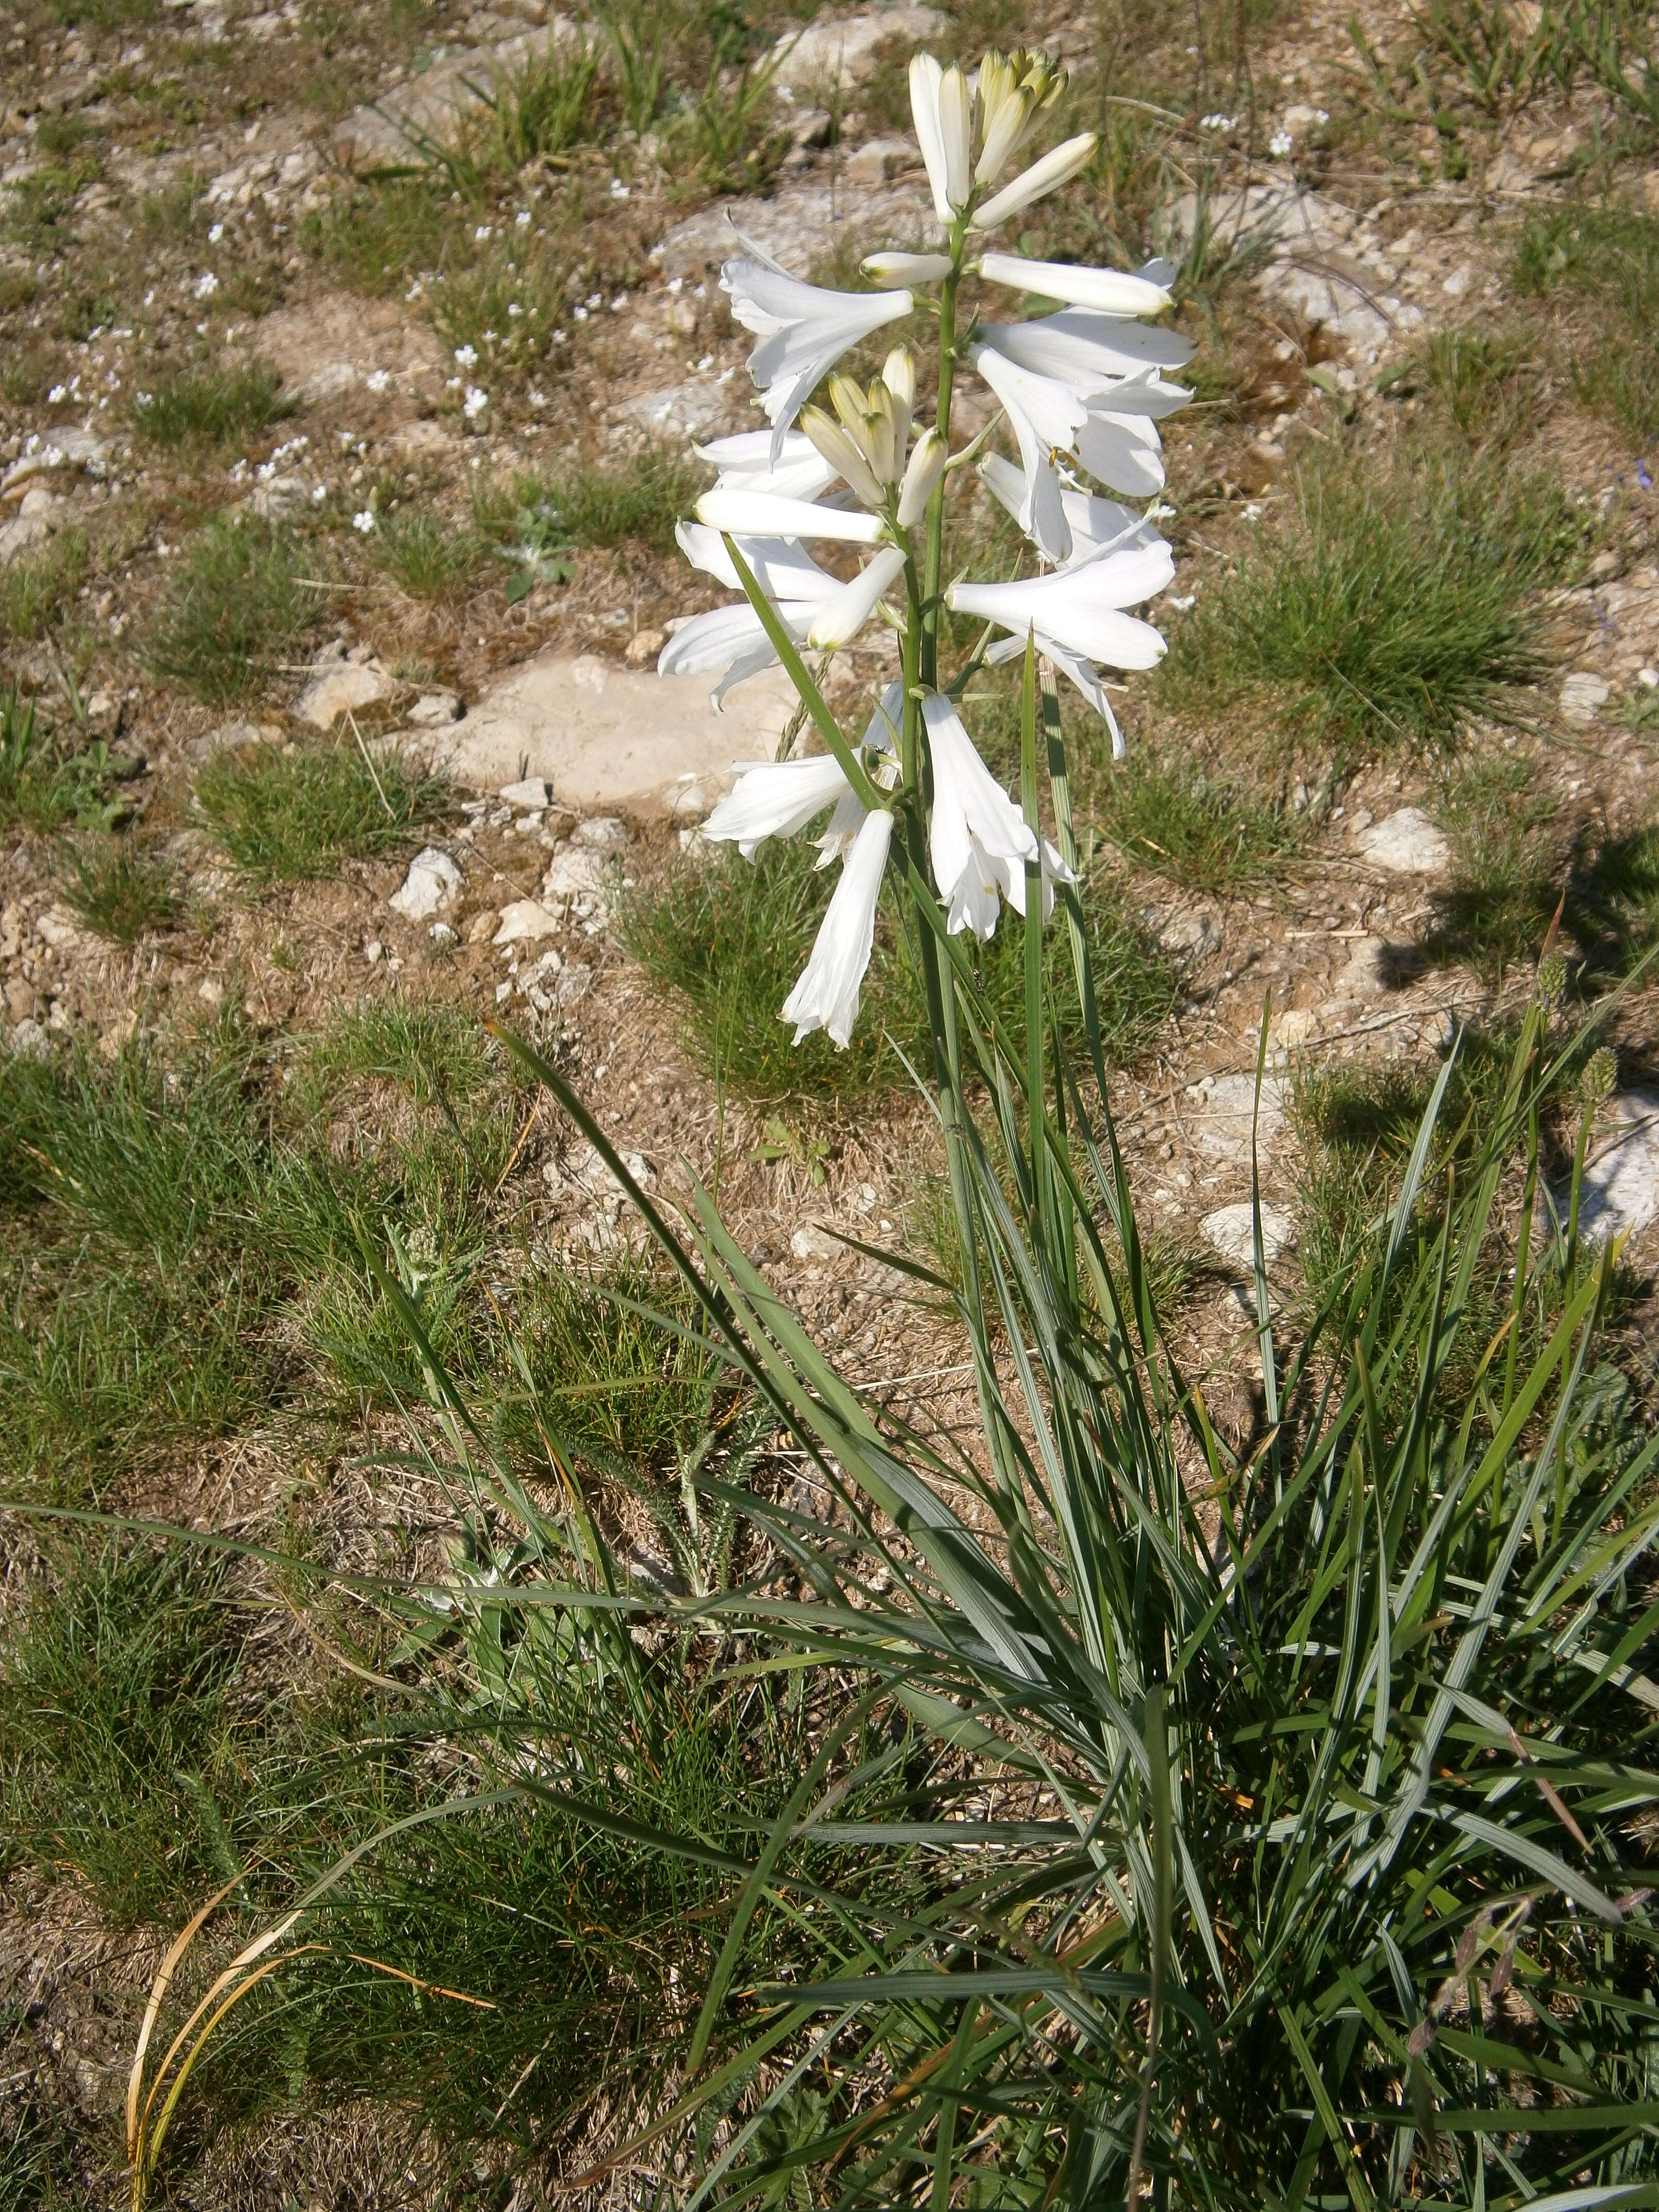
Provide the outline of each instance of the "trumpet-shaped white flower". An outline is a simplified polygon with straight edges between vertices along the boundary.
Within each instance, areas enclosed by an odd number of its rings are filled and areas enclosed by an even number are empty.
[[[1165,651],[1164,639],[1153,625],[1122,611],[1164,590],[1173,575],[1173,557],[1165,541],[1107,552],[1048,576],[1005,584],[955,584],[947,592],[947,605],[954,611],[980,617],[1012,634],[991,647],[987,660],[1002,662],[1024,651],[1027,636],[1034,634],[1037,648],[1061,671],[1109,725],[1115,754],[1122,751],[1122,739],[1095,664],[1122,670],[1145,670],[1156,665]]]
[[[1154,545],[1164,543],[1154,526],[1135,509],[1081,490],[1060,479],[1059,496],[1071,534],[1072,550],[1064,566],[1073,568],[1102,555],[1130,545]],[[1001,505],[1018,520],[1024,502],[1025,489],[1024,471],[999,454],[988,454],[978,463],[978,473]]]
[[[1046,298],[1122,317],[1134,317],[1158,313],[1171,305],[1168,287],[1149,281],[1146,276],[1064,264],[1030,260],[1020,255],[987,252],[980,261],[980,274],[985,281]]]
[[[1052,910],[1054,879],[1072,880],[1070,872],[1051,846],[1040,844],[1018,809],[987,769],[949,697],[934,692],[921,703],[934,781],[929,852],[938,889],[947,907],[947,928],[953,933],[968,927],[982,941],[994,934],[1002,898],[1023,915],[1025,910],[1025,868],[1028,860],[1038,860],[1042,872],[1044,920]]]
[[[906,556],[902,549],[888,545],[878,551],[860,574],[822,605],[808,626],[807,642],[817,650],[831,650],[849,643],[874,612],[881,599],[902,572]]]
[[[1146,396],[1132,403],[1143,411],[1167,414],[1185,404],[1191,395],[1184,387],[1164,383],[1161,371],[1183,366],[1194,352],[1193,344],[1173,331],[1146,327],[1096,309],[1071,307],[1019,324],[981,325],[977,337],[986,346],[1031,372],[1063,382],[1081,397],[1115,392],[1127,383],[1144,386]]]
[[[852,794],[845,773],[832,755],[805,759],[756,763],[741,774],[732,792],[718,804],[703,825],[702,835],[710,840],[735,842],[744,858],[752,860],[760,844],[772,836],[792,836],[814,818]]]
[[[910,313],[913,303],[908,289],[860,295],[845,294],[811,286],[789,274],[747,240],[749,252],[724,264],[720,280],[737,319],[762,339],[747,364],[773,428],[773,465],[781,458],[783,436],[815,387],[845,352],[878,329]]]
[[[777,463],[773,462],[774,434],[768,429],[736,434],[695,448],[697,457],[717,467],[717,488],[744,489],[786,498],[817,499],[835,480],[836,473],[801,431],[787,432]]]
[[[954,64],[947,70],[931,55],[918,52],[910,62],[908,75],[913,117],[938,218],[947,228],[967,203],[973,185],[970,167],[972,101],[962,69]]]
[[[866,813],[852,842],[841,877],[821,924],[805,970],[781,1009],[782,1018],[796,1024],[794,1042],[823,1028],[840,1048],[848,1044],[873,944],[875,915],[895,818],[884,809]]]
[[[883,523],[878,515],[824,507],[811,501],[717,485],[697,500],[696,513],[699,520],[720,532],[743,535],[830,539],[872,544],[880,538]]]
[[[1088,132],[1063,142],[974,211],[969,226],[975,233],[990,230],[1067,181],[1087,166],[1093,157],[1098,143],[1097,133]]]
[[[775,602],[793,601],[818,606],[843,588],[839,580],[821,568],[796,540],[777,537],[738,538],[738,551],[766,595]],[[676,526],[676,541],[691,565],[732,589],[741,589],[741,580],[720,531],[702,523],[682,521]]]
[[[692,617],[671,637],[658,660],[659,672],[668,676],[720,672],[720,679],[709,696],[717,709],[731,688],[775,664],[778,656],[755,609],[745,599]],[[839,580],[821,568],[798,543],[773,538],[738,539],[741,553],[794,641],[802,645],[817,613],[846,589]],[[677,539],[690,563],[733,589],[741,586],[738,572],[719,531],[700,523],[683,522],[677,526]]]
[[[1048,559],[1057,563],[1066,560],[1072,550],[1070,529],[1064,511],[1054,457],[1056,452],[1073,451],[1088,421],[1088,408],[1073,392],[1055,380],[1036,374],[984,345],[970,347],[969,358],[1000,402],[1020,451],[1025,490],[1016,515],[1022,527]]]
[[[950,275],[953,265],[948,254],[897,252],[882,252],[868,257],[860,264],[861,271],[880,289],[891,289],[940,281]]]

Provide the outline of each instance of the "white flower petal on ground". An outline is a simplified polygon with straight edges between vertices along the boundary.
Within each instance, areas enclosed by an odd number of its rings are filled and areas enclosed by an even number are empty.
[[[975,232],[988,231],[1075,176],[1092,159],[1098,143],[1097,133],[1088,132],[1061,143],[974,212],[969,227]]]
[[[879,289],[890,289],[938,282],[950,275],[953,265],[948,254],[888,252],[870,255],[860,264],[861,272]]]
[[[1079,265],[1032,260],[1016,254],[995,252],[982,256],[979,272],[985,281],[1038,296],[1123,317],[1158,314],[1171,304],[1169,291],[1139,276]]]
[[[798,431],[786,432],[777,465],[770,461],[775,434],[767,429],[738,434],[693,449],[699,458],[717,467],[719,488],[754,490],[776,496],[815,499],[835,481],[835,473],[805,434]]]
[[[1001,403],[1019,447],[1026,489],[1016,518],[1048,559],[1062,562],[1071,552],[1070,530],[1065,516],[1053,455],[1057,451],[1070,451],[1087,422],[1087,408],[1066,386],[1024,368],[988,347],[971,346],[969,359]]]
[[[783,435],[813,390],[847,350],[880,327],[910,313],[913,303],[908,289],[849,295],[814,287],[783,272],[775,264],[751,254],[725,263],[720,279],[738,321],[761,337],[747,364],[773,428],[773,465],[781,457]]]
[[[823,538],[872,544],[879,539],[883,526],[878,515],[831,508],[809,501],[717,486],[702,495],[696,505],[696,519],[717,530],[732,534],[775,538]]]
[[[796,1024],[794,1043],[822,1027],[839,1048],[846,1048],[858,1013],[861,988],[872,949],[875,916],[893,827],[893,815],[884,810],[868,813],[856,834],[803,973],[781,1010],[782,1018]]]
[[[928,429],[916,443],[910,454],[901,487],[896,517],[900,528],[908,529],[921,520],[933,492],[942,477],[948,462],[948,448],[935,428]]]
[[[832,598],[843,587],[840,580],[821,568],[796,540],[775,537],[737,538],[738,550],[769,599],[817,605]],[[732,589],[741,589],[741,580],[720,532],[704,524],[683,520],[676,526],[676,539],[690,564]]]
[[[816,817],[852,794],[845,774],[832,755],[801,760],[759,763],[741,775],[730,794],[721,799],[703,825],[702,834],[709,840],[735,842],[744,858],[752,860],[760,843],[771,837],[793,836]]]
[[[906,558],[903,550],[888,545],[877,553],[857,578],[842,586],[834,598],[826,601],[815,615],[807,632],[807,642],[817,650],[831,650],[848,644],[873,614],[879,600],[902,572]]]

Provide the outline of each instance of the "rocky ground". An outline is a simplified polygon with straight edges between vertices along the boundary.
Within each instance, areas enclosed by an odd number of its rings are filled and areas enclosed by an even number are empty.
[[[750,66],[782,50],[745,148],[711,156],[669,105],[631,125],[604,64],[586,97],[604,125],[517,160],[505,91],[577,33],[535,0],[496,12],[411,0],[368,7],[22,0],[4,37],[0,117],[0,665],[13,702],[1,747],[0,1048],[31,1061],[184,1052],[232,1014],[280,1069],[349,1008],[442,1002],[503,1017],[557,1057],[649,1187],[672,1192],[723,1162],[722,1200],[741,1237],[865,1382],[948,1425],[971,1413],[949,1328],[891,1300],[892,1278],[834,1237],[921,1238],[933,1163],[923,1117],[904,1103],[735,1096],[708,1079],[678,1009],[623,945],[628,897],[700,866],[695,833],[737,760],[771,752],[792,709],[781,679],[751,683],[715,718],[699,680],[654,674],[672,623],[714,600],[674,554],[665,522],[702,480],[689,445],[758,419],[717,276],[735,220],[790,266],[848,282],[858,252],[926,239],[932,214],[896,86],[908,43],[1019,36],[1059,47],[1121,137],[1046,234],[1071,252],[1181,253],[1200,404],[1168,426],[1164,524],[1177,552],[1172,638],[1291,517],[1310,470],[1372,478],[1437,406],[1473,410],[1461,430],[1504,471],[1544,471],[1583,519],[1577,565],[1525,593],[1532,675],[1438,744],[1309,743],[1265,766],[1260,696],[1225,679],[1200,708],[1132,679],[1121,706],[1132,755],[1233,764],[1285,836],[1258,866],[1182,864],[1093,786],[1100,860],[1175,983],[1152,1043],[1115,1073],[1111,1104],[1138,1196],[1171,1255],[1187,1352],[1241,1434],[1250,1425],[1254,1334],[1234,1285],[1247,1251],[1253,1117],[1270,1257],[1292,1272],[1309,1185],[1309,1071],[1432,1070],[1463,1025],[1487,1032],[1529,994],[1553,898],[1522,942],[1480,935],[1495,901],[1479,808],[1507,817],[1504,867],[1557,890],[1649,825],[1659,661],[1659,546],[1652,434],[1597,397],[1574,313],[1516,278],[1516,240],[1528,220],[1589,203],[1659,218],[1651,119],[1586,71],[1473,78],[1407,6],[1250,8],[1189,36],[1152,7],[923,7],[746,18]],[[79,2202],[114,2201],[125,2065],[158,1937],[110,1921],[74,1875],[14,1864],[0,1944],[15,2128],[67,2130]],[[216,765],[322,752],[417,758],[448,781],[441,805],[295,878],[238,866],[202,798]],[[1659,1109],[1646,992],[1638,987],[1613,1018],[1620,1075],[1590,1154],[1587,1223],[1632,1233],[1630,1339],[1640,1370],[1649,1311],[1641,1287],[1659,1207]],[[246,1528],[292,1510],[294,1462],[259,1420],[100,1474],[100,1504]],[[543,1265],[612,1252],[627,1234],[621,1197],[582,1142],[534,1114],[507,1146],[494,1197]],[[191,2203],[389,2204],[414,2199],[298,2118],[191,2183]],[[167,894],[148,923],[88,896],[121,852],[155,871]],[[202,553],[232,522],[287,563],[227,585]],[[1522,352],[1465,386],[1432,368],[1446,333]],[[684,82],[737,67],[692,9],[678,33]],[[848,707],[886,679],[879,648],[837,668]],[[38,1556],[21,1533],[10,1554],[8,1604],[23,1607]],[[357,1489],[361,1529],[393,1528],[398,1500]],[[349,1487],[340,1449],[314,1443],[326,1498]],[[617,520],[593,489],[627,477],[639,513]],[[1268,1072],[1255,1109],[1257,1041],[1269,992]]]

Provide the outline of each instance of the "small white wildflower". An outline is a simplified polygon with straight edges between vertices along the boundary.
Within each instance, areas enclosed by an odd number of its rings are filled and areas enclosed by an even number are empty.
[[[1218,112],[1207,114],[1200,119],[1199,128],[1221,133],[1230,132],[1237,128],[1237,118],[1225,115]]]
[[[514,219],[515,228],[521,230],[528,228],[532,221],[532,213],[527,210],[518,211]]]
[[[589,311],[598,310],[603,304],[603,295],[597,291],[588,295],[584,304]]]
[[[469,386],[465,392],[463,410],[465,416],[470,421],[475,420],[489,405],[489,395],[478,386]]]
[[[321,504],[327,497],[327,486],[320,483],[313,488],[311,496],[313,504]]]
[[[615,313],[622,311],[628,304],[628,294],[624,291],[614,295],[610,303],[611,312]]]
[[[684,289],[684,277],[677,276],[668,281],[665,289],[670,295],[677,295]]]
[[[199,277],[194,288],[194,297],[199,301],[210,298],[219,288],[219,280],[213,271],[206,271]]]
[[[390,380],[389,372],[378,369],[369,373],[366,380],[367,386],[370,393],[380,394],[387,389]]]
[[[478,359],[477,352],[469,343],[454,349],[453,358],[458,366],[464,371],[469,371],[476,366]]]
[[[514,302],[508,305],[507,312],[509,319],[516,319],[521,317],[525,311],[520,304]]]
[[[586,307],[579,306],[574,311],[574,319],[579,323],[585,323],[588,318],[589,311]]]
[[[552,334],[552,343],[562,344],[568,342],[568,335],[562,328],[556,328]]]
[[[67,387],[61,383],[52,386],[48,394],[49,404],[60,404],[68,397]],[[150,394],[139,394],[140,404],[149,404]]]
[[[416,277],[404,295],[406,301],[411,301],[421,296],[423,290],[422,280]]]
[[[1274,159],[1282,159],[1286,157],[1291,153],[1293,142],[1288,131],[1281,126],[1274,131],[1269,142],[1269,152]]]
[[[474,234],[476,241],[487,241],[492,234],[492,227],[487,224],[477,226]]]
[[[610,192],[612,198],[616,200],[627,200],[630,196],[629,188],[623,185],[618,178],[613,177],[611,181]]]
[[[366,508],[355,514],[352,518],[353,527],[359,532],[366,535],[373,532],[377,526],[377,519],[372,509]]]
[[[274,479],[276,473],[276,463],[273,460],[269,460],[257,466],[256,473],[258,479],[263,483],[268,483]]]
[[[210,244],[216,244],[223,238],[225,224],[222,222],[214,224],[209,231],[208,237]]]
[[[532,386],[527,394],[528,404],[533,408],[539,409],[547,404],[546,396],[539,388]]]
[[[145,294],[143,303],[146,307],[153,306],[155,297],[155,291],[152,289]]]

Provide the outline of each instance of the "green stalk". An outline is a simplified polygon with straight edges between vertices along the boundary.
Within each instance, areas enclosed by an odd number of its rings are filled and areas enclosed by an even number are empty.
[[[1040,843],[1036,859],[1024,863],[1025,913],[1024,925],[1025,1004],[1029,1129],[1034,1209],[1040,1225],[1052,1232],[1053,1212],[1042,1126],[1045,1097],[1042,1015],[1042,868]],[[1036,656],[1033,632],[1028,635],[1023,676],[1021,714],[1021,790],[1025,826],[1040,840],[1036,757]]]
[[[939,603],[942,571],[944,507],[946,478],[942,477],[929,499],[926,519],[927,532],[924,607],[921,662],[921,681],[931,689],[937,684]],[[957,295],[964,235],[964,220],[953,226],[949,246],[954,267],[943,283],[939,307],[939,356],[935,422],[939,436],[948,443],[953,380]]]

